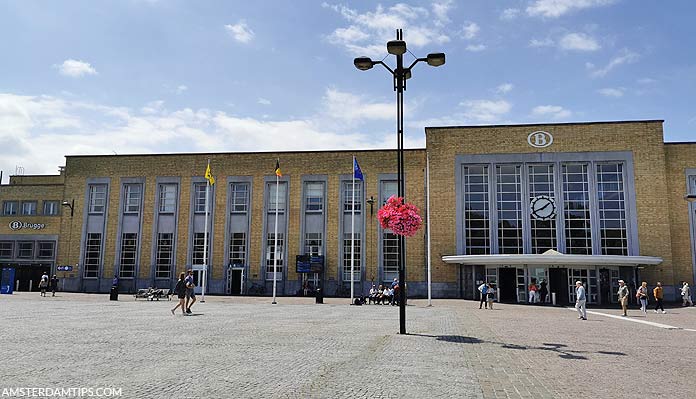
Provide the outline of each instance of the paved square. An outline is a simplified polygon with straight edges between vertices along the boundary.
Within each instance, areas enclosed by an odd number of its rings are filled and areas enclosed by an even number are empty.
[[[411,300],[407,309],[409,335],[398,335],[398,308],[378,305],[349,306],[346,299],[327,299],[325,305],[316,305],[311,298],[278,298],[278,305],[270,305],[270,298],[212,297],[194,307],[196,317],[172,316],[169,310],[176,302],[149,302],[122,295],[117,303],[108,301],[108,295],[58,293],[56,298],[40,298],[38,292],[0,296],[0,332],[3,356],[0,388],[25,387],[120,387],[125,398],[461,398],[533,398],[667,396],[684,398],[695,396],[694,368],[696,332],[696,308],[668,310],[667,314],[648,313],[647,317],[632,309],[631,319],[658,323],[666,327],[607,317],[620,314],[616,309],[592,310],[587,321],[577,320],[575,312],[564,308],[496,304],[496,310],[479,310],[476,302],[456,300],[435,300],[430,308],[424,300]]]

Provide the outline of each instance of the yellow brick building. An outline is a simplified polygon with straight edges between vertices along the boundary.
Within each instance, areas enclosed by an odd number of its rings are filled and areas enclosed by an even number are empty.
[[[349,293],[351,246],[353,242],[355,291],[365,294],[372,285],[390,281],[398,275],[398,238],[376,222],[376,211],[390,195],[396,194],[396,150],[309,152],[66,156],[66,165],[59,176],[12,176],[9,185],[0,185],[0,266],[14,269],[19,290],[28,290],[44,272],[57,275],[66,291],[107,292],[115,275],[122,292],[152,286],[172,288],[179,272],[193,268],[202,287],[204,265],[208,265],[205,291],[214,294],[269,294],[275,276],[279,295],[295,295],[320,285],[328,295]],[[694,205],[683,200],[686,193],[696,193],[696,143],[671,144],[663,142],[662,121],[613,122],[425,128],[426,148],[405,151],[406,197],[426,214],[429,206],[430,243],[426,228],[406,241],[406,277],[409,296],[426,296],[428,262],[431,258],[433,296],[474,298],[484,280],[497,285],[501,301],[522,302],[540,300],[528,291],[532,283],[549,291],[545,301],[572,302],[574,281],[586,283],[589,303],[612,303],[617,280],[663,282],[671,299],[682,281],[694,280]],[[357,158],[366,179],[352,183],[352,156]],[[297,272],[304,255],[310,255],[317,273]],[[216,182],[208,188],[204,175],[208,159]],[[282,174],[276,186],[275,163],[279,161]],[[206,223],[206,197],[209,205]]]

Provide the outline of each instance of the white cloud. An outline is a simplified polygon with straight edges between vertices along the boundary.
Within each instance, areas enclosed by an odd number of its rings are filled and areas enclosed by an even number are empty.
[[[639,54],[636,53],[629,50],[624,49],[615,57],[603,68],[595,69],[594,64],[586,64],[588,69],[592,70],[591,75],[593,77],[604,77],[615,68],[624,64],[629,64],[634,62],[638,60]]]
[[[467,45],[465,49],[468,51],[475,52],[479,52],[484,50],[488,47],[486,45],[482,44],[479,44],[475,45]]]
[[[425,8],[412,6],[402,3],[386,8],[381,5],[377,5],[374,11],[361,12],[343,5],[334,5],[323,3],[322,6],[338,13],[350,24],[346,27],[337,28],[325,37],[329,43],[345,48],[351,55],[362,55],[372,57],[381,57],[386,54],[385,43],[395,38],[394,33],[397,28],[404,28],[404,39],[408,44],[409,48],[420,48],[433,44],[442,44],[451,41],[444,28],[449,22],[447,14],[453,2],[445,1],[433,5],[433,12],[436,18],[432,18],[429,11]]]
[[[565,14],[578,10],[610,5],[616,2],[618,0],[536,0],[526,8],[527,14],[531,16],[538,16],[550,18],[557,18]]]
[[[73,77],[77,78],[86,75],[96,75],[97,73],[96,69],[92,67],[90,63],[79,60],[67,59],[60,65],[55,65],[53,66],[59,69],[59,73],[65,76]]]
[[[249,43],[253,39],[255,35],[254,31],[250,29],[245,20],[241,20],[235,25],[228,24],[224,26],[227,31],[232,35],[235,40],[241,43]]]
[[[460,106],[466,107],[463,113],[466,118],[478,122],[484,122],[488,123],[497,121],[510,111],[512,106],[509,102],[502,100],[497,101],[485,100],[469,100],[460,103]]]
[[[598,90],[598,93],[606,97],[611,97],[618,98],[623,96],[624,94],[625,89],[623,88],[605,88]]]
[[[175,89],[176,94],[181,94],[189,89],[188,88],[186,85],[179,85],[178,87],[177,85],[176,91]]]
[[[572,114],[572,112],[560,106],[550,105],[544,105],[533,108],[532,113],[534,117],[550,118],[555,120],[568,119]]]
[[[473,22],[471,22],[463,26],[462,31],[462,35],[465,39],[469,40],[474,38],[478,33],[480,30],[480,26]]]
[[[531,47],[550,47],[555,45],[555,43],[552,39],[548,38],[545,39],[531,39],[529,43],[530,48]]]
[[[269,100],[264,98],[259,98],[257,101],[258,104],[266,105],[270,105],[273,103]]]
[[[570,33],[565,35],[560,39],[559,44],[560,48],[566,50],[591,51],[595,51],[601,48],[595,39],[589,36],[582,33]]]
[[[657,81],[657,80],[650,78],[639,78],[637,82],[642,85],[646,85],[656,83]]]
[[[510,83],[505,83],[496,87],[495,92],[499,94],[505,94],[511,91],[514,87],[514,85]]]
[[[503,11],[500,16],[500,19],[509,21],[517,18],[520,12],[520,10],[516,8],[510,8],[503,10]]]
[[[27,174],[56,173],[56,167],[64,164],[64,155],[97,154],[142,154],[188,152],[306,150],[396,148],[393,131],[394,102],[382,103],[371,101],[361,96],[328,88],[324,96],[324,106],[307,117],[272,120],[239,117],[223,110],[185,108],[170,110],[162,100],[153,101],[135,109],[77,101],[69,98],[18,95],[11,93],[0,93],[0,171],[14,171],[16,165],[24,166]],[[413,138],[407,135],[405,145],[410,148],[423,146],[422,133]],[[353,127],[371,121],[365,132]],[[383,120],[386,128],[382,131],[378,126]]]

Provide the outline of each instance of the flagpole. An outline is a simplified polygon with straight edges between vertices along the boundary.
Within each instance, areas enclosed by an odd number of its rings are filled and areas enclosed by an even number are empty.
[[[273,299],[272,304],[276,304],[276,284],[277,278],[276,278],[278,258],[278,217],[279,183],[279,175],[276,169],[276,185],[275,214],[275,221],[274,244],[273,283]],[[278,163],[279,165],[279,158]]]
[[[429,154],[426,153],[426,196],[427,200],[426,207],[426,216],[427,222],[426,226],[427,232],[427,276],[428,302],[428,306],[432,306],[432,283],[431,260],[431,232],[430,205],[430,186],[429,163]]]
[[[207,254],[208,244],[208,225],[209,203],[209,194],[210,182],[206,177],[206,185],[205,208],[204,235],[204,246],[203,251],[204,265],[202,281],[202,286],[201,303],[205,303],[205,294],[207,274],[208,260]],[[208,159],[206,171],[209,171],[210,163],[210,159]]]
[[[351,276],[350,280],[351,284],[350,295],[350,303],[353,304],[354,299],[354,237],[354,233],[355,201],[355,157],[353,156],[352,191],[351,219],[351,264],[350,262],[351,270]]]

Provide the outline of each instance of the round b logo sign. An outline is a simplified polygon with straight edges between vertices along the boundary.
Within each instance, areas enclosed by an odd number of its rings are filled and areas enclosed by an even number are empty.
[[[18,230],[22,228],[22,223],[18,221],[13,221],[9,223],[9,226],[11,230]]]
[[[527,140],[529,145],[536,148],[542,148],[550,146],[553,142],[553,137],[550,133],[542,131],[537,131],[529,134]]]

